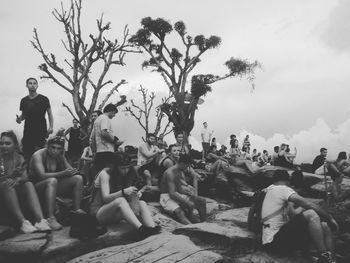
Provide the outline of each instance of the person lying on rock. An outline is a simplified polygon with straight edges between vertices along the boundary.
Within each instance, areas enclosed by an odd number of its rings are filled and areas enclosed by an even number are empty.
[[[29,178],[34,184],[42,204],[44,204],[45,210],[47,214],[49,224],[52,230],[57,230],[63,228],[57,221],[54,215],[56,204],[56,196],[67,198],[72,198],[72,204],[71,211],[79,212],[83,212],[80,208],[80,203],[82,198],[83,182],[82,176],[81,176],[76,168],[72,168],[64,155],[64,147],[65,141],[63,138],[54,136],[54,137],[49,138],[46,148],[41,149],[35,152],[32,157],[29,164]]]
[[[289,253],[301,249],[305,249],[313,242],[318,252],[319,262],[335,262],[334,246],[334,242],[331,229],[336,232],[339,228],[337,222],[326,212],[319,206],[312,202],[307,200],[296,193],[293,189],[289,187],[290,177],[287,171],[283,170],[276,170],[273,179],[273,184],[266,188],[267,193],[263,202],[261,218],[264,219],[262,234],[262,243],[264,248],[269,251],[279,253]]]
[[[184,176],[184,172],[187,170],[191,163],[191,158],[187,155],[183,155],[181,154],[177,163],[173,166],[167,169],[163,174],[160,186],[160,203],[164,210],[169,213],[175,216],[176,220],[177,220],[183,224],[188,224],[201,222],[205,221],[207,216],[206,209],[206,200],[202,197],[194,195],[195,193],[188,188],[184,187],[182,180]],[[199,220],[194,214],[194,209],[198,209]]]
[[[43,218],[43,214],[37,194],[33,185],[27,178],[26,167],[23,156],[18,153],[19,145],[17,138],[13,131],[8,131],[1,133],[0,142],[0,193],[1,199],[9,212],[10,215],[15,224],[18,225],[22,233],[31,233],[37,231],[50,231],[51,229],[47,221]],[[26,219],[22,211],[22,207],[26,207],[33,217],[35,221],[34,225]]]
[[[156,145],[156,136],[150,132],[147,137],[147,142],[138,147],[138,151],[137,158],[138,158],[137,163],[139,167],[138,170],[139,175],[144,178],[146,185],[142,190],[145,191],[159,188],[157,187],[152,187],[155,185],[159,185],[155,182],[157,181],[158,165],[158,159],[164,151],[159,149]]]
[[[235,139],[231,142],[231,147],[229,150],[229,154],[231,158],[232,162],[233,165],[246,168],[251,174],[254,174],[258,172],[259,170],[254,169],[252,165],[252,161],[244,158],[242,153],[238,145],[238,141],[239,140]]]
[[[124,219],[128,223],[137,231],[140,238],[144,238],[157,233],[160,231],[160,227],[155,225],[148,207],[146,203],[138,199],[139,192],[135,186],[128,187],[122,190],[116,191],[120,185],[118,187],[118,179],[121,179],[117,173],[123,173],[127,174],[129,166],[121,166],[111,163],[110,163],[96,175],[93,183],[94,185],[93,196],[89,211],[90,214],[95,215],[98,221],[102,225],[108,225],[119,222]]]
[[[160,175],[159,180],[159,185],[161,181],[161,178],[166,170],[171,167],[175,165],[178,161],[180,156],[180,148],[177,144],[173,144],[169,146],[168,151],[168,155],[164,158],[160,160],[159,165],[159,171]],[[198,191],[198,180],[202,178],[201,177],[190,165],[183,174],[183,176],[181,180],[181,184],[183,189],[190,191],[194,193],[194,195],[197,195]]]
[[[206,168],[209,172],[213,172],[217,175],[224,170],[229,166],[229,162],[225,157],[219,156],[217,154],[217,147],[216,145],[212,145],[209,149],[206,158],[206,164],[207,162]]]
[[[333,171],[332,173],[331,171],[331,177],[333,181],[330,187],[330,203],[332,206],[336,206],[349,213],[350,211],[350,190],[348,190],[342,189],[341,185],[343,180],[344,175],[342,173]],[[341,208],[346,208],[344,209]]]

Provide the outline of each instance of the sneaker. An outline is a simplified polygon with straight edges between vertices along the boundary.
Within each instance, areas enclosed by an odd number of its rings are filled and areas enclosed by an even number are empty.
[[[332,259],[331,252],[327,251],[328,252],[324,252],[319,255],[317,263],[335,263],[336,261]]]
[[[47,221],[48,220],[43,219],[39,222],[35,223],[34,227],[39,231],[43,232],[47,231],[51,231],[51,229]]]
[[[62,229],[62,225],[58,223],[55,217],[51,217],[47,219],[47,222],[49,226],[51,229],[51,230],[55,231],[56,230]]]
[[[160,226],[150,227],[149,227],[142,225],[138,230],[138,235],[140,239],[144,239],[148,237],[156,234],[159,233],[160,229],[161,229]]]
[[[38,229],[36,228],[27,220],[23,220],[22,224],[20,228],[21,232],[26,234],[35,232]]]

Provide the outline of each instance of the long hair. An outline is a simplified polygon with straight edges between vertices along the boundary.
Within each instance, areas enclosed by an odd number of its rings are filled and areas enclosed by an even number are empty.
[[[11,130],[7,130],[9,131],[2,132],[0,137],[3,138],[1,137],[6,137],[10,138],[13,142],[15,146],[15,151],[18,152],[19,152],[20,149],[18,140],[16,134]]]

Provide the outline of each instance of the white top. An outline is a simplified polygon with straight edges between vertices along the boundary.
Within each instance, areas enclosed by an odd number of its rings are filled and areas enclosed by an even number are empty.
[[[102,131],[106,129],[109,133],[113,134],[111,120],[104,114],[102,114],[95,120],[93,128],[92,136],[95,136],[96,148],[96,152],[114,152],[114,143],[110,142],[106,140],[102,136]]]
[[[140,145],[138,149],[138,153],[137,155],[138,159],[137,161],[137,165],[143,165],[152,161],[155,157],[155,155],[151,156],[153,157],[147,157],[157,151],[159,151],[159,149],[157,146],[153,145],[149,145],[148,143],[143,143],[145,144]]]
[[[267,188],[267,193],[264,200],[262,208],[262,214],[261,218],[265,217],[284,207],[285,210],[281,213],[263,223],[271,226],[267,228],[263,228],[262,235],[262,244],[264,244],[272,242],[275,234],[279,231],[281,227],[289,221],[289,220],[286,214],[288,205],[288,199],[291,195],[295,193],[295,191],[289,187],[284,185],[272,185]]]
[[[204,126],[201,132],[201,135],[203,135],[204,139],[203,143],[204,142],[208,142],[210,143],[211,138],[212,134],[209,130],[208,128],[204,128]]]

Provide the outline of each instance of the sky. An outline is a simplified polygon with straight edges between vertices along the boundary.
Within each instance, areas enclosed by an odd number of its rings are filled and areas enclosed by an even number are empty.
[[[161,17],[172,23],[182,20],[186,24],[189,35],[221,36],[222,44],[218,49],[207,51],[194,73],[226,74],[226,69],[223,63],[232,56],[251,60],[258,60],[262,65],[262,69],[256,72],[255,88],[252,92],[249,82],[244,79],[229,79],[213,84],[213,91],[204,98],[205,102],[198,107],[191,141],[195,148],[200,148],[200,133],[202,122],[207,121],[219,143],[227,144],[230,134],[236,134],[241,142],[246,134],[250,134],[253,148],[272,150],[273,146],[285,142],[298,149],[297,162],[310,162],[322,146],[328,148],[330,158],[336,158],[338,151],[350,151],[350,105],[349,101],[350,65],[350,21],[348,17],[350,1],[344,0],[264,0],[225,0],[215,1],[203,0],[179,1],[157,0],[143,1],[83,0],[82,29],[86,36],[91,32],[96,33],[96,20],[103,12],[105,21],[110,21],[112,28],[107,36],[120,38],[126,24],[132,34],[139,30],[141,18],[148,16],[154,18]],[[37,28],[42,43],[46,51],[55,53],[57,58],[62,62],[67,56],[62,47],[63,29],[50,12],[55,8],[60,8],[60,1],[54,0],[47,1],[43,0],[23,1],[3,1],[0,13],[1,46],[0,50],[1,84],[0,110],[2,114],[1,131],[12,129],[21,137],[24,127],[15,123],[15,115],[19,113],[19,102],[27,93],[24,80],[31,76],[39,79],[41,74],[37,67],[43,60],[30,44],[33,33],[33,28]],[[141,68],[141,63],[147,57],[143,54],[128,54],[125,59],[126,67],[113,67],[107,76],[115,82],[126,79],[128,83],[119,89],[119,93],[110,98],[115,101],[121,93],[138,102],[140,97],[137,91],[140,85],[157,93],[158,100],[167,93],[167,87],[157,73]],[[71,125],[71,117],[61,103],[72,104],[69,94],[48,80],[39,80],[38,92],[47,96],[50,100],[55,119],[54,129],[67,128]],[[141,143],[142,130],[131,116],[121,111],[113,121],[115,132],[118,137],[126,140],[126,144],[137,145]],[[181,47],[176,37],[170,37],[170,46]],[[173,136],[167,136],[168,142],[173,142]],[[70,1],[64,0],[63,4],[68,7]],[[101,95],[107,94],[108,89],[104,89]]]

